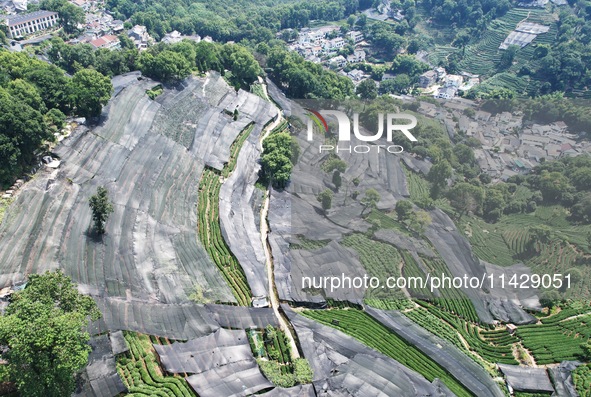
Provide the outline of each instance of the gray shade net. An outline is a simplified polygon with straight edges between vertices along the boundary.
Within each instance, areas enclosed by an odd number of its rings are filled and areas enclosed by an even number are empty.
[[[117,372],[116,365],[116,360],[112,351],[110,339],[108,335],[100,335],[102,336],[93,337],[89,342],[91,349],[88,360],[88,364],[80,377],[81,381],[72,397],[114,397],[128,390],[123,383]]]
[[[403,396],[408,397],[417,396],[453,396],[449,392],[433,383],[428,382],[423,376],[392,359],[367,347],[355,339],[335,329],[315,322],[297,314],[283,304],[283,307],[291,321],[301,345],[304,355],[308,358],[314,373],[314,384],[318,395],[343,396]]]
[[[22,190],[1,226],[0,255],[2,259],[2,273],[0,285],[23,279],[25,274],[62,267],[80,286],[81,291],[96,295],[104,295],[167,303],[185,302],[197,283],[210,294],[209,298],[232,301],[233,297],[223,278],[198,241],[196,208],[198,183],[204,160],[193,157],[185,148],[166,136],[167,128],[176,128],[173,122],[153,124],[156,115],[170,112],[169,108],[148,98],[144,91],[157,83],[146,80],[136,81],[122,89],[105,110],[105,120],[93,130],[78,129],[57,147],[56,152],[63,160],[61,168],[54,174],[42,173]],[[106,234],[101,238],[94,233],[88,199],[100,185],[106,186],[115,209],[106,226]],[[185,89],[193,96],[203,96],[201,87],[208,79],[192,80],[192,84]],[[201,118],[202,114],[186,114],[178,123],[189,123]],[[166,104],[173,109],[177,103],[173,91],[166,91],[161,97],[173,96]]]
[[[118,355],[129,351],[129,347],[126,342],[122,331],[116,331],[110,333],[109,337],[111,342],[112,351],[114,355]]]
[[[499,364],[499,368],[505,376],[507,383],[513,390],[518,391],[535,393],[536,392],[546,392],[553,393],[554,389],[545,368],[529,368],[511,365]]]
[[[384,311],[366,307],[367,312],[410,344],[416,347],[444,368],[469,390],[479,397],[504,397],[503,393],[485,370],[465,354],[448,342],[432,334],[419,326],[397,311]]]
[[[215,333],[183,343],[176,343],[167,346],[159,345],[154,345],[164,367],[168,372],[194,374],[185,379],[200,397],[216,396],[242,396],[269,388],[274,387],[261,373],[252,353],[245,331],[241,330],[227,330],[220,328]]]
[[[558,366],[548,370],[555,389],[553,396],[568,397],[578,397],[579,395],[573,383],[572,373],[581,363],[577,361],[564,361]]]
[[[201,305],[191,303],[183,304],[160,304],[135,301],[127,302],[122,299],[97,299],[98,308],[103,312],[103,319],[98,324],[94,324],[95,330],[101,326],[106,328],[96,330],[103,332],[107,330],[129,330],[151,335],[178,340],[186,340],[206,335],[218,329],[219,325],[212,319],[208,311]]]
[[[196,339],[192,339],[187,342],[177,342],[170,345],[159,345],[155,344],[154,347],[159,356],[162,363],[167,372],[172,373],[182,373],[197,374],[217,368],[222,367],[226,367],[231,368],[233,364],[246,361],[253,362],[254,360],[247,337],[245,332],[241,330],[226,330],[221,328],[209,335]]]
[[[203,374],[188,376],[187,381],[200,397],[213,397],[226,396],[228,397],[249,395],[263,390],[272,388],[273,386],[262,374],[255,362],[251,365],[245,362],[243,364],[232,366],[232,372],[225,367],[213,369]]]
[[[300,385],[289,388],[283,388],[277,387],[272,390],[268,392],[262,393],[259,395],[262,397],[315,397],[316,393],[312,384],[307,384],[305,385]]]
[[[210,315],[221,327],[237,329],[248,329],[253,328],[262,329],[269,325],[275,327],[279,326],[277,318],[271,308],[262,308],[246,307],[223,305],[208,304],[204,306],[208,311]]]

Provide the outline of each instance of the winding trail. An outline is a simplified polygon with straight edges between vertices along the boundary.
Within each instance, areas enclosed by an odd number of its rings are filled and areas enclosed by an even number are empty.
[[[292,360],[300,357],[299,353],[292,330],[286,317],[279,311],[280,305],[275,283],[273,259],[270,246],[268,242],[268,234],[269,232],[267,218],[270,200],[270,189],[269,186],[265,192],[265,199],[260,214],[260,226],[261,242],[264,247],[267,276],[269,285],[268,287],[270,304],[278,320],[281,329],[287,337],[289,342]],[[277,108],[277,115],[275,121],[267,126],[260,138],[259,144],[262,153],[262,142],[268,137],[272,130],[278,126],[284,120],[281,109]],[[259,81],[263,86],[264,91],[268,98],[267,87],[259,76]]]

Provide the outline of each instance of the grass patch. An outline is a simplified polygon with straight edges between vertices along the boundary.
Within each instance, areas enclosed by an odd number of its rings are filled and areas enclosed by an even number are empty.
[[[151,100],[153,100],[157,97],[163,93],[163,86],[160,84],[157,85],[148,90],[146,90],[146,93]]]
[[[11,203],[14,201],[14,197],[10,197],[12,198],[0,198],[0,224],[1,224],[4,218],[6,212]]]

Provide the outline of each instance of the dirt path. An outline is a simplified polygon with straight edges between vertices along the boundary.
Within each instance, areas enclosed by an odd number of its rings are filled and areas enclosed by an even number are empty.
[[[289,342],[292,360],[300,357],[291,329],[287,320],[279,311],[280,304],[278,295],[276,289],[274,275],[274,268],[272,255],[270,246],[268,242],[268,231],[267,216],[269,207],[270,197],[269,190],[267,190],[263,206],[261,210],[260,229],[261,227],[261,240],[265,251],[267,275],[268,275],[270,304],[279,322],[281,328],[287,337]]]
[[[290,347],[292,359],[300,358],[299,352],[290,326],[288,321],[279,311],[280,303],[275,284],[273,259],[270,246],[268,240],[268,228],[267,217],[269,208],[270,196],[270,189],[267,188],[263,205],[260,214],[260,226],[261,242],[263,246],[265,254],[265,258],[268,281],[269,298],[271,306],[279,322],[280,327],[287,337]],[[261,135],[259,143],[262,152],[262,142],[271,132],[275,128],[283,121],[283,116],[281,110],[277,108],[277,116],[275,121],[266,127],[265,131]],[[264,90],[268,97],[266,84],[263,84]]]

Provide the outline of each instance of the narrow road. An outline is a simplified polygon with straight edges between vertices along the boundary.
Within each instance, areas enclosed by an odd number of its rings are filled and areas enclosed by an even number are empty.
[[[291,329],[287,320],[279,311],[280,304],[275,285],[273,258],[272,260],[271,249],[268,240],[268,231],[267,216],[269,207],[270,197],[269,190],[267,190],[265,194],[265,198],[263,206],[261,210],[261,218],[260,222],[261,234],[261,240],[265,251],[267,275],[268,275],[270,304],[279,322],[280,327],[287,337],[289,342],[292,360],[300,357]]]
[[[290,346],[291,356],[292,360],[300,357],[298,349],[288,321],[279,311],[280,304],[278,295],[276,289],[274,275],[274,265],[270,246],[268,242],[268,228],[267,217],[269,208],[270,196],[270,189],[267,188],[263,205],[260,214],[260,226],[261,242],[264,247],[266,267],[268,282],[269,298],[271,306],[278,320],[281,329],[287,337]],[[277,107],[277,116],[275,121],[266,127],[265,131],[261,135],[259,143],[262,152],[262,142],[271,132],[275,128],[283,121],[283,116],[281,110]],[[268,96],[266,84],[263,84],[262,79],[258,80],[262,83],[266,95]]]

